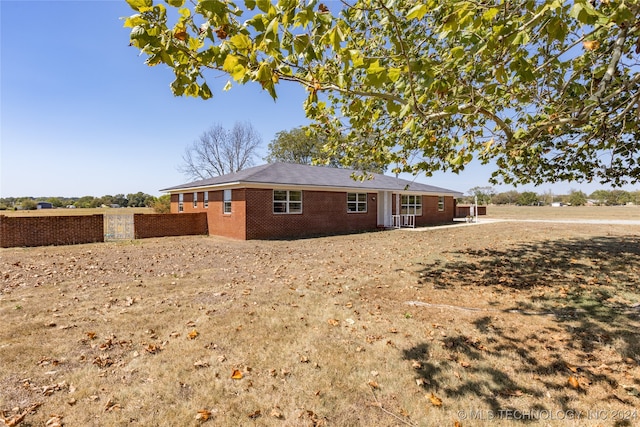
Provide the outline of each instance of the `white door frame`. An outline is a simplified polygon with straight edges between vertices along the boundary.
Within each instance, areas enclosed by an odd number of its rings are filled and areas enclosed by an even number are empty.
[[[378,191],[377,210],[377,221],[378,225],[383,227],[388,228],[392,227],[392,206],[393,202],[392,191]]]

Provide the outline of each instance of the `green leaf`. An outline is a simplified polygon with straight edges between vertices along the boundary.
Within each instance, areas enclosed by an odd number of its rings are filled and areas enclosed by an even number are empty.
[[[179,8],[183,6],[185,1],[186,0],[166,0],[169,5],[175,7]]]
[[[522,32],[518,32],[512,43],[515,45],[523,45],[527,44],[530,40],[529,34],[525,31],[520,31]]]
[[[258,7],[261,11],[266,12],[268,13],[272,5],[270,0],[257,0],[256,3]]]
[[[301,34],[303,35],[299,35],[295,36],[293,43],[296,54],[300,54],[304,52],[310,44],[310,40],[308,35],[306,34]]]
[[[492,21],[499,12],[500,10],[497,8],[489,8],[482,16],[482,18],[487,21]]]
[[[459,59],[463,57],[465,52],[465,50],[463,47],[459,46],[455,47],[456,48],[451,49],[451,54],[453,58]]]
[[[278,28],[279,22],[277,17],[271,20],[267,27],[265,31],[265,35],[272,35],[273,37],[277,37],[278,32]]]
[[[136,26],[148,24],[148,21],[138,14],[131,16],[125,20],[123,26],[129,28],[133,28]]]
[[[223,66],[223,70],[227,71],[234,80],[241,82],[244,78],[246,74],[246,69],[240,60],[240,57],[234,55],[228,54],[225,59]]]
[[[407,21],[408,20],[417,19],[421,19],[427,12],[427,6],[424,4],[417,4],[409,10],[406,16]]]
[[[140,38],[146,36],[146,32],[144,27],[140,26],[136,26],[131,30],[130,37],[132,40]]]
[[[204,42],[200,39],[198,38],[193,37],[189,38],[188,43],[189,49],[193,51],[197,51],[198,50],[204,46]]]
[[[396,82],[399,78],[401,75],[401,69],[399,68],[390,68],[388,71],[388,75],[389,79],[393,82]]]
[[[202,12],[208,12],[218,17],[223,17],[229,10],[227,3],[225,3],[219,0],[207,0],[205,1],[199,1],[196,7],[196,12],[202,14],[206,17],[208,14]]]
[[[200,96],[201,98],[205,100],[210,98],[212,97],[212,93],[206,82],[201,85]]]
[[[380,65],[378,60],[377,60],[370,64],[366,71],[367,77],[367,83],[377,87],[381,86],[384,82],[386,77],[386,68]]]
[[[505,70],[503,66],[499,66],[494,69],[494,74],[496,78],[497,81],[504,84],[507,80],[507,75]]]
[[[271,68],[268,64],[264,63],[262,63],[259,68],[256,78],[258,81],[263,82],[272,81],[272,72]]]
[[[140,11],[140,8],[149,7],[153,6],[153,1],[151,0],[126,0],[126,1],[132,9],[137,10],[135,11]]]
[[[332,46],[336,51],[340,49],[340,44],[343,40],[342,35],[340,29],[336,26],[328,33],[329,39]]]
[[[386,68],[380,65],[379,60],[376,60],[371,63],[367,69],[367,74],[378,74],[383,72],[387,69]]]
[[[248,52],[251,47],[251,39],[244,34],[236,34],[230,38],[230,42],[238,51],[243,52]]]
[[[388,100],[386,104],[387,112],[388,110],[389,114],[396,115],[400,113],[402,109],[401,105],[391,100]]]

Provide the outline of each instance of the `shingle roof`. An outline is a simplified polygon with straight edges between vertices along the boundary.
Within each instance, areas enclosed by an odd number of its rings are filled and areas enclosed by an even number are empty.
[[[405,191],[449,195],[456,197],[461,196],[460,192],[430,185],[410,181],[380,174],[372,174],[373,179],[361,181],[352,179],[353,170],[330,167],[282,163],[270,163],[243,170],[238,172],[197,181],[162,189],[163,192],[175,192],[179,190],[192,190],[214,186],[221,186],[229,184],[248,186],[252,184],[269,184],[287,186],[323,187],[380,191]]]

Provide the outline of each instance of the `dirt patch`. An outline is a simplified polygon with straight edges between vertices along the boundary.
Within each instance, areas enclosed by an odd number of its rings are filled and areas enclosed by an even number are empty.
[[[0,250],[0,357],[1,363],[0,418],[23,416],[23,425],[43,425],[55,415],[69,425],[195,425],[212,421],[212,425],[455,425],[487,425],[499,418],[502,425],[565,425],[570,416],[582,425],[636,425],[640,400],[640,227],[533,223],[500,223],[412,232],[403,230],[292,241],[236,241],[211,237],[183,237],[61,247]]]

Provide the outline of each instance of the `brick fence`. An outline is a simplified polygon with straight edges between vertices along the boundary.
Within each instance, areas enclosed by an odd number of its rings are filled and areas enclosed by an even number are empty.
[[[201,213],[163,214],[134,214],[134,221],[135,239],[155,237],[175,236],[186,235],[203,235],[208,234],[207,213]]]
[[[13,217],[0,215],[0,248],[58,245],[67,245],[100,242],[104,242],[104,215],[100,215]],[[187,235],[208,234],[206,213],[194,213],[190,214],[134,214],[134,234],[136,239],[143,238]]]
[[[465,218],[465,217],[470,215],[471,210],[471,206],[467,205],[457,205],[456,208],[456,213],[455,217],[458,218]],[[483,215],[487,215],[487,207],[485,206],[478,206],[478,215],[482,216]]]
[[[65,245],[100,242],[104,241],[103,226],[103,215],[65,216],[19,217],[10,217],[0,214],[0,248],[54,245]]]

